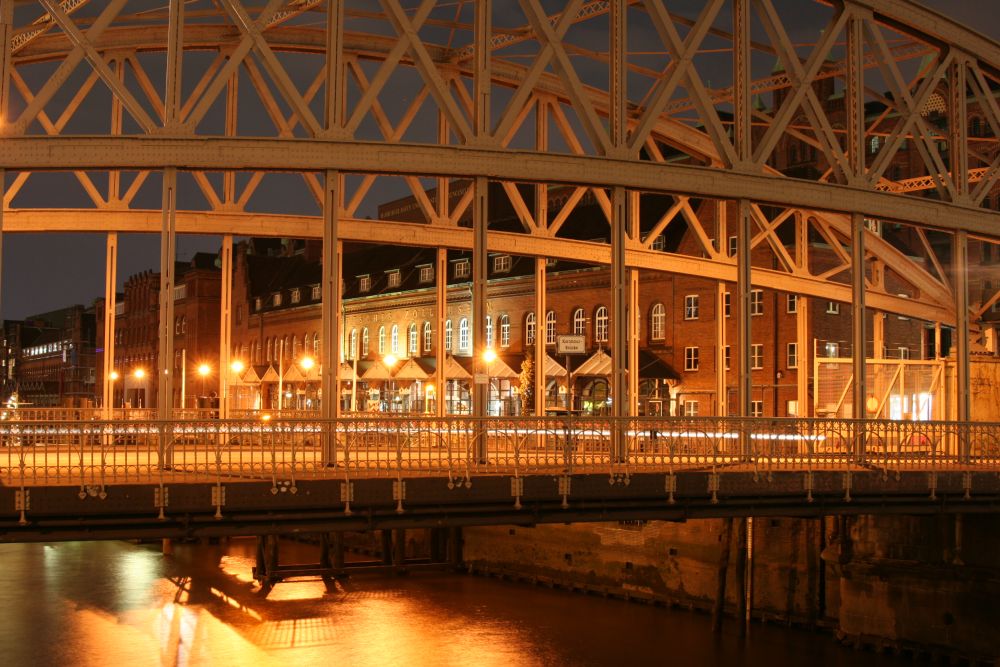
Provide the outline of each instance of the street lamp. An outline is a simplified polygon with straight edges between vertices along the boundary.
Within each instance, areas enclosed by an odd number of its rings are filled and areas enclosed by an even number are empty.
[[[141,382],[145,376],[145,370],[142,368],[137,368],[133,371],[133,375],[135,379]],[[141,386],[137,390],[136,396],[137,408],[142,408],[142,403],[141,396],[142,398]]]
[[[205,380],[207,376],[211,373],[211,368],[207,363],[203,363],[198,366],[197,371],[201,379],[201,396],[204,397],[205,393]]]
[[[497,358],[496,352],[491,348],[487,348],[482,355],[483,360],[487,366],[487,381],[485,386],[486,396],[486,410],[487,414],[491,414],[490,407],[491,369],[491,365]]]
[[[391,375],[392,369],[394,367],[398,360],[394,355],[390,353],[383,358],[383,362],[390,374],[390,392],[388,404],[389,408],[389,411],[393,411],[392,402],[394,398],[394,381]]]
[[[108,407],[113,411],[114,405],[114,384],[120,377],[117,371],[112,370],[108,376],[110,383],[109,401],[110,405]]]

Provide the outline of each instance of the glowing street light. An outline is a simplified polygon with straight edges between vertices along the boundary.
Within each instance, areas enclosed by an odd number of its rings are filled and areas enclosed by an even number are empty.
[[[490,413],[489,404],[490,390],[490,386],[491,364],[498,358],[496,353],[492,348],[488,348],[483,352],[482,357],[483,361],[487,364],[487,382],[485,386],[486,394],[486,411],[488,415]]]
[[[300,366],[303,370],[307,372],[312,369],[315,365],[315,360],[311,357],[307,356],[302,358],[299,362]]]
[[[240,360],[234,360],[231,364],[230,368],[234,373],[238,374],[242,373],[245,369],[244,363]]]
[[[211,372],[211,368],[207,363],[203,363],[198,366],[197,371],[201,379],[201,395],[204,396],[205,394],[205,379]]]
[[[146,373],[143,368],[136,368],[133,372],[133,377],[137,380],[142,381],[145,377]],[[141,390],[137,390],[137,394],[136,398],[137,404],[136,408],[142,408],[141,402]]]

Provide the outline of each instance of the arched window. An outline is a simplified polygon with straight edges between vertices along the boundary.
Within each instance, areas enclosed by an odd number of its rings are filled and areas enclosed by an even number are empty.
[[[425,321],[423,328],[423,348],[425,352],[430,352],[432,348],[433,337],[432,332],[432,327],[430,321]]]
[[[459,325],[459,336],[458,347],[460,351],[467,351],[469,348],[469,333],[468,318],[461,318]]]
[[[284,359],[288,359],[291,351],[290,342],[289,338],[286,334],[283,339],[283,346],[281,352],[281,354]]]
[[[303,340],[303,354],[312,354],[311,336],[309,333],[305,333]]]
[[[608,341],[608,323],[609,325],[608,310],[606,306],[599,306],[595,313],[595,326],[594,333],[595,341],[598,342],[604,343]]]
[[[181,334],[180,317],[177,317],[176,319],[175,317],[175,334]]]
[[[369,331],[367,327],[364,327],[362,331],[362,356],[367,357],[369,356],[370,349],[369,344]]]
[[[291,351],[292,349],[291,356],[293,358],[298,358],[299,354],[299,343],[297,335],[292,335]]]
[[[650,313],[650,337],[654,340],[663,340],[665,336],[665,306],[661,303],[657,303],[652,306]]]
[[[498,322],[499,324],[499,332],[500,348],[508,348],[510,344],[510,320],[508,314],[500,315]]]
[[[186,316],[182,316],[181,319],[181,334],[186,333]]]
[[[265,362],[270,363],[274,360],[273,351],[273,345],[274,339],[270,337],[266,339],[266,349]]]
[[[573,329],[573,335],[585,335],[586,331],[586,320],[584,308],[578,308],[573,311],[572,317]]]
[[[556,341],[556,315],[554,311],[551,310],[546,313],[546,345],[554,345]]]
[[[449,353],[452,349],[453,337],[453,327],[452,322],[450,319],[446,321],[445,332],[445,351]]]
[[[536,326],[536,318],[534,312],[529,312],[525,319],[525,344],[529,346],[534,344],[535,340]]]
[[[418,344],[419,344],[418,335],[418,331],[416,323],[410,323],[408,330],[408,355],[412,357],[417,355],[419,351]]]
[[[321,361],[321,343],[319,334],[317,332],[313,332],[313,354],[317,361]]]
[[[350,335],[349,358],[353,360],[353,359],[357,359],[358,346],[358,333],[356,328],[352,328]]]
[[[391,353],[395,355],[399,353],[399,330],[398,325],[393,324],[391,329],[390,340],[390,345]]]
[[[486,318],[486,348],[493,348],[493,321],[491,316],[487,315]]]
[[[380,326],[378,334],[378,352],[379,356],[383,356],[386,351],[386,334],[384,326]]]

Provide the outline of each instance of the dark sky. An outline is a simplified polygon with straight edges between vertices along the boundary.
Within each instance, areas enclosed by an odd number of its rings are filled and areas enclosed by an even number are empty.
[[[77,303],[88,304],[104,293],[105,234],[8,234],[4,236],[2,298],[3,318],[19,319]],[[985,11],[995,0],[924,0],[924,4],[973,27],[980,32],[995,39],[1000,38],[1000,12]],[[159,259],[159,235],[120,235],[118,273],[119,289],[127,277],[147,269],[157,270]],[[177,258],[186,261],[197,251],[216,252],[220,244],[219,236],[177,236]],[[75,203],[53,202],[55,206],[71,206]]]

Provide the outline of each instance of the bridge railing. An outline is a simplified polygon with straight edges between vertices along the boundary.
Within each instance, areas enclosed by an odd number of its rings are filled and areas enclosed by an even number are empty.
[[[437,475],[459,478],[486,473],[506,474],[699,470],[748,471],[766,475],[777,471],[880,469],[886,471],[964,469],[1000,470],[1000,424],[829,419],[714,418],[609,418],[555,417],[495,418],[355,417],[336,420],[282,419],[264,415],[257,419],[101,420],[0,420],[0,482],[24,486],[52,484],[104,485],[156,480],[173,483],[226,479],[292,480],[311,477]]]

